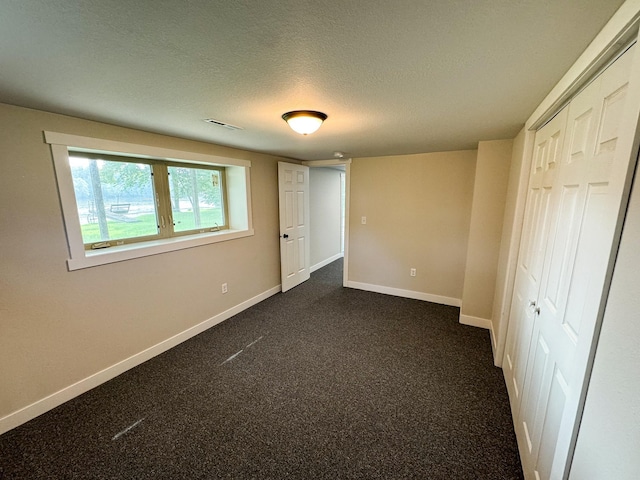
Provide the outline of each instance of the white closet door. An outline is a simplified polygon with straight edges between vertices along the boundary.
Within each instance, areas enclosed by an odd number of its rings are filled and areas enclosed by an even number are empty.
[[[514,295],[511,307],[509,328],[503,365],[505,377],[509,393],[513,415],[516,416],[520,405],[534,320],[536,304],[542,279],[545,245],[550,223],[552,193],[558,167],[562,156],[564,133],[567,116],[567,107],[536,133],[535,145],[524,219],[523,230],[514,289]]]
[[[632,56],[628,52],[611,66],[572,101],[569,107],[566,136],[551,200],[551,225],[544,248],[545,257],[539,294],[537,298],[518,425],[524,446],[523,465],[527,478],[546,479],[563,477],[579,407],[579,399],[583,386],[600,306],[623,188],[620,178],[624,178],[629,159],[615,154],[618,143],[618,131],[623,115]]]

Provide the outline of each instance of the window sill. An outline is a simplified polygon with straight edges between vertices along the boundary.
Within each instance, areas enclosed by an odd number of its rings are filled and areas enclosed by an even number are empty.
[[[250,236],[254,234],[253,228],[245,230],[226,230],[219,232],[211,232],[183,237],[176,237],[172,238],[111,247],[104,249],[84,251],[80,258],[72,258],[67,261],[69,271],[71,271],[118,262],[179,250]]]

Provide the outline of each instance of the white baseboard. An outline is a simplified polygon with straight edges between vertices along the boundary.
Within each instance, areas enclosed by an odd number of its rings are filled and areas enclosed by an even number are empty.
[[[434,303],[458,307],[461,307],[461,300],[455,298],[402,289],[350,281],[347,281],[345,286],[351,288],[402,297],[426,301]]]
[[[339,253],[322,261],[310,267],[310,273],[312,273],[317,270],[327,265],[340,258],[343,258],[344,254],[343,253]]]
[[[88,391],[93,388],[158,355],[218,324],[281,291],[282,286],[278,285],[223,312],[165,340],[109,367],[62,389],[50,395],[4,417],[0,418],[0,435],[62,404],[67,401]]]
[[[492,350],[495,357],[495,352],[497,347],[495,335],[494,336],[493,324],[491,320],[467,315],[460,314],[459,323],[470,326],[479,327],[479,328],[488,329],[490,334]]]

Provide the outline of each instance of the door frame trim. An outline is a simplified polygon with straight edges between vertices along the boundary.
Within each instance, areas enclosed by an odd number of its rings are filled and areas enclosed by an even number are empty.
[[[345,199],[344,236],[343,287],[347,287],[348,279],[349,251],[349,222],[350,200],[350,181],[352,158],[345,159],[334,159],[322,160],[302,161],[301,164],[309,167],[326,167],[345,166]]]

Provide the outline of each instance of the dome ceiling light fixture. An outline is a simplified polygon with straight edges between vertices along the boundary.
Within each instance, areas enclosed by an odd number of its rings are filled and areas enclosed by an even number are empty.
[[[300,134],[307,135],[315,132],[322,125],[323,121],[327,119],[327,115],[321,112],[309,110],[297,110],[288,112],[282,115],[283,120],[287,122],[291,129]]]

